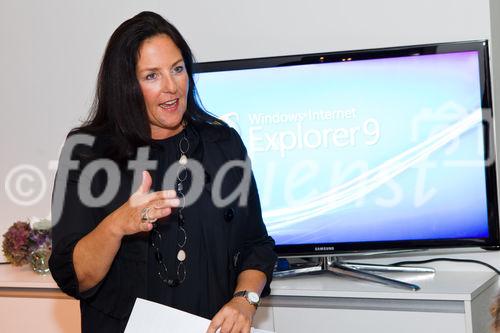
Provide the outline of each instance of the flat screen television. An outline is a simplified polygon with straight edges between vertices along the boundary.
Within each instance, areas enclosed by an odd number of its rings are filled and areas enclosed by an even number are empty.
[[[238,131],[247,147],[259,191],[265,224],[269,233],[276,241],[276,250],[280,256],[330,255],[361,251],[447,247],[495,246],[499,245],[497,191],[495,165],[495,151],[487,41],[471,41],[375,49],[198,63],[195,78],[200,99],[205,108]]]

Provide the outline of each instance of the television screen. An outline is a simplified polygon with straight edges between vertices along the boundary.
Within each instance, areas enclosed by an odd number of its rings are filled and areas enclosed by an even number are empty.
[[[498,241],[498,222],[494,148],[489,79],[487,41],[477,41],[370,50],[226,61],[197,64],[196,83],[202,106],[238,131],[248,150],[259,191],[265,224],[270,234],[276,241],[278,253],[282,256],[353,251],[404,248],[496,245]]]

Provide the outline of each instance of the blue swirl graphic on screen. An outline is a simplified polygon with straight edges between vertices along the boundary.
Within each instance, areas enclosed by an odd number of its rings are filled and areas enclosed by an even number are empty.
[[[289,228],[295,225],[346,205],[360,199],[414,165],[426,159],[431,154],[462,135],[462,134],[481,123],[483,110],[479,109],[453,126],[449,127],[412,148],[351,180],[338,186],[323,194],[312,198],[300,205],[294,207],[277,209],[263,212],[263,216],[267,224],[267,227],[270,232],[278,232],[282,228]]]

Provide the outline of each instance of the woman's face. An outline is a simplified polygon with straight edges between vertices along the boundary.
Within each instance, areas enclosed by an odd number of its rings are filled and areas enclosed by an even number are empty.
[[[189,80],[181,52],[171,39],[167,36],[162,34],[150,38],[145,40],[140,47],[136,69],[136,75],[142,91],[146,106],[153,139],[164,139],[179,133],[182,129],[182,123],[183,115],[186,111]]]

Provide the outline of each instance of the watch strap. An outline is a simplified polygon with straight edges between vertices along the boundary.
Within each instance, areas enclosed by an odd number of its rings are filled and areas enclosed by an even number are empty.
[[[243,291],[239,291],[233,294],[233,297],[245,297],[247,293],[247,291],[245,290],[241,290]]]

